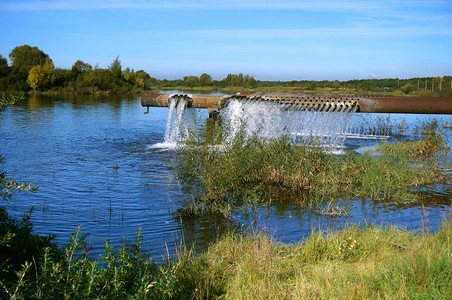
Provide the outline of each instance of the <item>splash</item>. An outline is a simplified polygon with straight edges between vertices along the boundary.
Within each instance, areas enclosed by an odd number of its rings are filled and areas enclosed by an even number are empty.
[[[262,139],[272,139],[284,136],[288,137],[295,143],[308,143],[313,142],[324,147],[329,148],[332,153],[341,153],[346,140],[359,138],[380,139],[381,135],[372,136],[367,132],[356,133],[356,126],[350,126],[358,106],[338,102],[326,105],[313,103],[285,103],[255,99],[239,99],[231,98],[220,111],[223,129],[224,144],[229,144],[236,138],[239,133],[244,135],[245,139],[255,136]],[[195,110],[187,107],[191,96],[180,94],[169,97],[165,136],[164,142],[154,145],[154,147],[165,148],[175,148],[187,139],[191,128],[196,127],[196,119]],[[354,131],[349,129],[355,127]]]
[[[289,136],[295,143],[312,141],[314,140],[321,145],[332,148],[339,148],[343,146],[351,120],[357,108],[356,106],[339,105],[297,104],[290,103],[284,104],[267,101],[231,99],[222,113],[222,118],[225,129],[228,133],[225,142],[231,142],[239,132],[244,132],[246,137],[256,136],[265,139],[277,138],[283,136]]]
[[[195,117],[193,109],[187,108],[190,97],[189,95],[175,95],[168,98],[168,112],[167,117],[165,134],[163,143],[158,143],[152,146],[154,148],[167,148],[172,149],[177,147],[177,144],[185,140],[188,136],[189,132],[189,128],[194,122]]]

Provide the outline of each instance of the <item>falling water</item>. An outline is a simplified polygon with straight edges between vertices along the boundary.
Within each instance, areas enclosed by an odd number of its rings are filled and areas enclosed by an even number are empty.
[[[295,143],[308,142],[315,142],[334,151],[343,147],[346,139],[364,138],[379,139],[389,137],[380,135],[373,135],[368,132],[358,130],[363,126],[350,126],[352,119],[358,107],[343,103],[327,104],[303,103],[287,103],[250,99],[236,99],[232,98],[220,112],[225,138],[224,143],[230,143],[241,131],[247,138],[254,136],[264,139],[270,139],[285,136],[291,138]],[[191,95],[174,95],[168,99],[168,112],[164,142],[155,146],[167,148],[176,147],[178,142],[185,140],[188,136],[190,127],[195,127],[195,109],[187,108]]]
[[[189,131],[189,127],[194,121],[194,113],[193,109],[187,109],[188,102],[189,96],[180,95],[182,96],[175,95],[175,96],[169,98],[168,103],[168,112],[166,124],[166,128],[163,145],[165,145],[168,147],[173,147],[177,145],[177,142],[182,141],[188,136]]]
[[[245,136],[249,137],[253,135],[266,139],[279,137],[283,135],[288,136],[295,142],[308,141],[315,140],[322,145],[333,148],[338,148],[342,147],[346,138],[351,119],[356,111],[356,106],[338,105],[332,105],[321,107],[317,104],[283,104],[270,101],[246,100],[232,99],[222,113],[223,123],[228,131],[226,142],[231,141],[241,129],[244,131]]]

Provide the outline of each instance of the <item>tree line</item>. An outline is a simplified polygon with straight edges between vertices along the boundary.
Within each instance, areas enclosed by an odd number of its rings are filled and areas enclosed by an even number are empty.
[[[78,60],[73,64],[71,69],[56,68],[51,58],[45,53],[37,47],[32,47],[28,45],[23,45],[13,49],[9,55],[11,65],[8,65],[7,59],[0,55],[0,91],[20,91],[24,92],[33,91],[44,91],[67,92],[84,93],[107,92],[131,92],[143,90],[152,79],[149,74],[142,70],[135,71],[129,68],[123,69],[118,56],[107,68],[100,68],[96,65],[94,67],[88,63]]]
[[[152,78],[144,69],[136,71],[128,67],[123,70],[119,56],[106,68],[101,68],[97,65],[93,66],[81,60],[76,60],[71,69],[57,68],[48,54],[38,48],[27,45],[22,45],[14,48],[9,55],[10,65],[7,59],[0,55],[0,91],[19,91],[23,92],[36,91],[42,92],[87,93],[105,92],[118,93],[137,93],[148,90],[155,90],[174,87],[189,88],[207,87],[220,89],[233,87],[251,89],[278,89],[316,91],[324,89],[331,91],[362,92],[401,92],[407,94],[413,93],[448,96],[452,95],[452,76],[444,76],[403,79],[396,78],[380,79],[357,79],[345,81],[330,81],[326,80],[318,81],[311,80],[273,81],[260,81],[249,75],[239,74],[229,74],[221,80],[214,80],[207,72],[199,76],[186,76],[181,79],[172,80]]]

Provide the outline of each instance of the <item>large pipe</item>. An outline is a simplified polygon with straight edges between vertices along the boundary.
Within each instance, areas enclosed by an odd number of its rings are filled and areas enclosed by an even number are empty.
[[[428,114],[452,114],[452,97],[367,97],[359,99],[359,111],[363,112],[378,113],[405,113]]]
[[[405,113],[428,114],[452,114],[452,97],[382,97],[366,96],[362,97],[352,96],[326,95],[284,94],[264,94],[256,93],[252,94],[218,95],[182,94],[156,94],[146,93],[141,96],[141,103],[143,107],[164,107],[168,106],[169,99],[173,97],[185,97],[189,98],[189,106],[197,108],[207,108],[211,112],[219,110],[228,100],[237,98],[246,99],[254,99],[264,101],[274,101],[284,103],[302,104],[337,105],[347,105],[358,106],[357,112],[374,113]]]

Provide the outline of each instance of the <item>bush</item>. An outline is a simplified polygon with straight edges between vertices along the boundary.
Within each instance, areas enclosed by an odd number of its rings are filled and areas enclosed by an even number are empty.
[[[20,221],[10,217],[4,207],[0,207],[0,282],[7,282],[17,278],[16,273],[22,269],[22,265],[33,262],[41,263],[41,253],[45,247],[56,254],[58,253],[56,245],[51,241],[55,238],[52,236],[41,236],[32,234],[32,225],[30,222],[30,216],[31,212],[23,217]],[[35,280],[34,273],[29,273],[26,279],[30,279]]]

